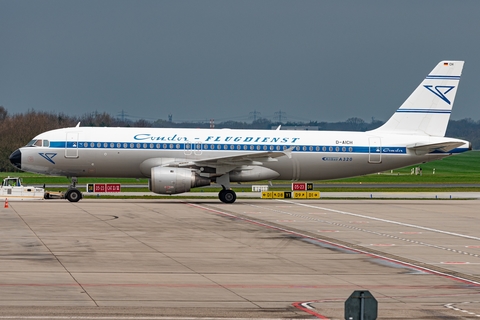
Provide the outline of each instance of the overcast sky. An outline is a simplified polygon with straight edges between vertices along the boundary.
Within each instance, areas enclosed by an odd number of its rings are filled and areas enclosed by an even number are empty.
[[[227,120],[248,121],[254,112],[265,118],[298,121],[340,121],[352,118],[387,120],[438,62],[445,59],[466,61],[451,119],[471,118],[480,121],[480,1],[357,1],[280,1],[226,1],[96,1],[12,1],[0,0],[0,103],[12,114],[30,110],[49,111],[78,115],[97,111],[119,116],[123,110],[131,119],[166,120],[171,113],[174,121],[214,119],[219,122]]]

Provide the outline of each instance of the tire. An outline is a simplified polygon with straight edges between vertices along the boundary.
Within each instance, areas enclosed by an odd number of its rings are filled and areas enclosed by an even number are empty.
[[[78,202],[81,198],[82,200],[82,195],[80,191],[76,189],[71,189],[69,190],[68,190],[65,196],[66,199],[71,202]]]
[[[236,193],[232,190],[223,190],[225,191],[223,196],[223,200],[221,199],[224,203],[231,204],[235,202],[236,200]]]
[[[225,192],[228,190],[222,189],[219,193],[219,195],[218,196],[220,201],[225,203]]]

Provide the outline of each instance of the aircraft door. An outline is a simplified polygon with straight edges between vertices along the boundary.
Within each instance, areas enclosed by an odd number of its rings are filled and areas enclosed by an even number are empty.
[[[379,137],[369,137],[369,154],[368,163],[377,164],[381,163],[381,154],[382,156],[381,149],[381,138]]]
[[[185,144],[184,154],[187,156],[188,156],[192,154],[192,148],[193,150],[192,145],[193,145],[190,141],[186,141]]]
[[[78,158],[78,132],[67,132],[66,136],[65,149],[65,157],[68,158]]]
[[[200,142],[195,142],[194,147],[194,154],[197,155],[201,155],[202,153],[202,143]]]

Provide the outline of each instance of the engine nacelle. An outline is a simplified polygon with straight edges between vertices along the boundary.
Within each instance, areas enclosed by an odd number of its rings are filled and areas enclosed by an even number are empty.
[[[176,194],[190,191],[191,188],[210,185],[210,179],[198,175],[190,169],[173,167],[153,167],[151,170],[151,177],[149,180],[149,187],[150,191],[160,194]]]

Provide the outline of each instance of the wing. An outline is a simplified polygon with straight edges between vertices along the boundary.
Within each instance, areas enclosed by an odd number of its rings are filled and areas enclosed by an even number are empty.
[[[202,159],[197,159],[189,161],[176,161],[165,164],[164,166],[198,168],[205,167],[214,168],[217,175],[220,175],[245,166],[260,166],[267,162],[278,161],[277,158],[284,156],[291,158],[293,147],[282,151],[250,152],[234,155]]]

